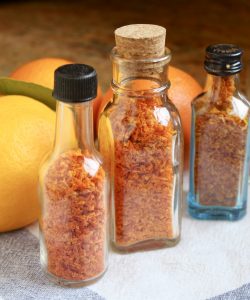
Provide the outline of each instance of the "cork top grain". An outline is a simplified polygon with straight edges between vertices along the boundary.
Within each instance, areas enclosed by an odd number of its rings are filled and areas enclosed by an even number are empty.
[[[164,55],[165,47],[166,28],[157,25],[147,24],[134,24],[121,27],[115,30],[115,37],[117,50],[120,56],[128,59],[135,58],[155,58],[160,57]]]

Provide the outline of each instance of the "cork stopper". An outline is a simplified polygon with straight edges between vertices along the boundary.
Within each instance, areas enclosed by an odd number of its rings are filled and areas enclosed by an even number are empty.
[[[121,27],[115,30],[115,36],[117,51],[119,55],[127,59],[134,59],[139,58],[143,59],[150,58],[157,58],[163,56],[165,51],[165,46],[166,28],[157,25],[145,24],[134,24]]]

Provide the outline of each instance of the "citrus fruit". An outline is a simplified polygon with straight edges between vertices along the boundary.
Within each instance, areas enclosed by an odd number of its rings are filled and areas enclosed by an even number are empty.
[[[99,106],[98,111],[98,116],[96,120],[98,124],[101,115],[108,103],[112,102],[113,100],[113,91],[111,87],[110,87],[103,96],[102,99],[102,100]]]
[[[35,83],[47,87],[51,89],[53,89],[54,83],[54,71],[59,67],[66,64],[71,64],[72,62],[68,60],[57,58],[42,58],[40,59],[34,60],[27,63],[21,66],[11,73],[9,77],[18,80]]]
[[[173,67],[169,67],[169,79],[171,83],[170,90],[169,88],[168,95],[169,99],[174,103],[180,114],[181,119],[183,128],[184,138],[185,167],[188,168],[189,156],[190,143],[191,131],[191,104],[192,100],[198,96],[199,94],[203,92],[202,88],[196,80],[191,76],[185,72],[177,68]]]
[[[39,211],[38,193],[37,189],[38,181],[38,172],[41,161],[45,155],[52,147],[54,137],[55,117],[55,113],[45,105],[31,98],[13,95],[9,96],[2,96],[0,99],[0,173],[0,232],[17,229],[27,225],[33,222],[37,219]]]
[[[31,61],[21,66],[14,71],[10,74],[10,78],[23,81],[35,83],[49,88],[53,90],[54,82],[54,71],[62,65],[67,64],[71,64],[71,61],[59,58],[41,58],[36,60]],[[99,106],[102,101],[102,92],[100,87],[98,87],[97,96],[94,100],[93,104],[93,108],[94,124],[98,124],[96,120],[98,115]],[[98,128],[95,126],[95,131]]]
[[[112,172],[112,168],[111,166],[114,161],[114,139],[113,135],[112,126],[109,118],[104,114],[103,113],[99,120],[98,133],[98,137],[100,142],[99,145],[99,149],[100,153],[102,153],[104,159],[105,165],[105,166],[109,172]],[[110,175],[112,178],[111,174]]]

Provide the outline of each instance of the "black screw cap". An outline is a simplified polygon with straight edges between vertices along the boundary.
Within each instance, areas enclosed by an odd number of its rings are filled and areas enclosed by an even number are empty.
[[[89,101],[97,97],[97,74],[94,68],[88,65],[82,64],[68,64],[62,66],[55,70],[54,81],[54,89],[53,94],[54,98],[64,102],[73,103]]]
[[[226,76],[235,74],[240,72],[243,68],[242,59],[243,50],[239,47],[235,45],[231,44],[214,44],[216,45],[211,45],[206,48],[206,53],[204,65],[205,70],[210,74],[220,76]]]

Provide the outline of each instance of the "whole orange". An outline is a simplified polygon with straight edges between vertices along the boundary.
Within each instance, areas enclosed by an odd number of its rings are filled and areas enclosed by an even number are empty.
[[[171,85],[168,91],[168,95],[169,99],[173,102],[179,111],[182,123],[184,135],[185,157],[185,167],[188,168],[189,156],[190,141],[191,131],[191,103],[193,99],[203,92],[202,88],[198,82],[191,76],[187,73],[177,68],[170,66],[168,74]],[[98,113],[98,117],[101,114],[108,102],[112,101],[112,89],[110,88],[103,97],[102,103],[100,105]]]
[[[59,58],[42,58],[40,59],[34,60],[22,65],[10,74],[10,77],[17,80],[34,83],[53,89],[54,83],[54,71],[59,67],[65,64],[69,64],[73,63],[71,61]]]
[[[21,66],[14,71],[10,74],[10,78],[27,82],[31,82],[53,89],[54,83],[54,72],[59,66],[67,64],[71,64],[71,61],[59,58],[42,58],[35,60],[31,61]],[[99,106],[102,101],[102,93],[100,87],[98,87],[97,97],[95,99],[93,105],[94,123],[97,117],[98,111]]]
[[[191,137],[191,103],[193,99],[203,92],[203,90],[199,83],[189,74],[177,68],[173,67],[169,67],[169,79],[171,83],[170,90],[169,88],[168,95],[169,99],[173,102],[179,111],[182,123],[184,135],[185,167],[188,168],[189,162],[190,139]]]

